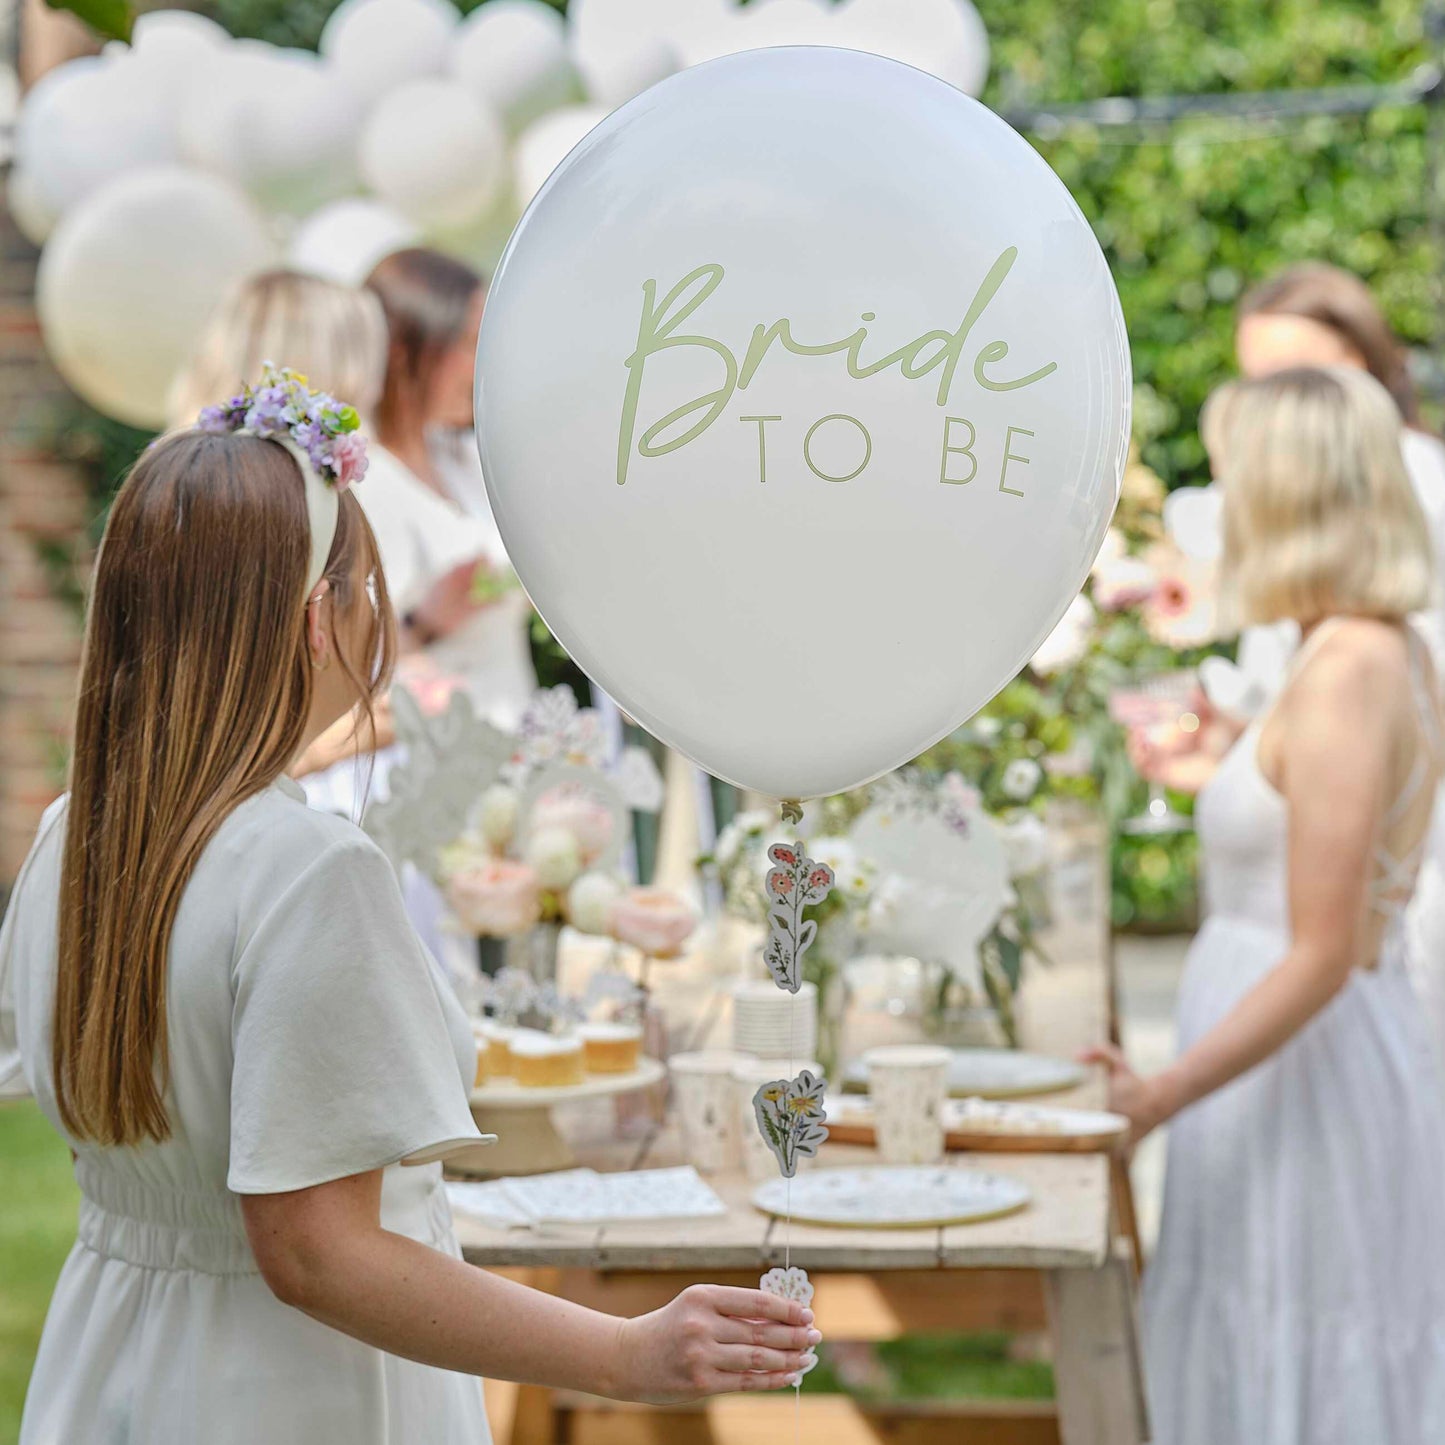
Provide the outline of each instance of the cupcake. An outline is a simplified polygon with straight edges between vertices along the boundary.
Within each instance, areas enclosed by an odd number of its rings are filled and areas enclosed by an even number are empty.
[[[480,1088],[487,1083],[491,1072],[490,1067],[491,1039],[481,1021],[473,1021],[472,1031],[476,1048],[476,1066],[473,1088]]]
[[[488,1075],[492,1078],[510,1077],[513,1071],[510,1044],[512,1036],[521,1031],[514,1027],[502,1024],[492,1018],[485,1018],[475,1022],[474,1027],[480,1053],[482,1040],[486,1039]]]
[[[603,1074],[629,1073],[637,1069],[641,1055],[643,1032],[641,1024],[608,1021],[585,1023],[579,1026],[578,1033],[582,1044],[585,1067],[588,1073]]]
[[[509,1041],[512,1070],[518,1084],[525,1088],[543,1088],[560,1087],[582,1083],[584,1074],[582,1041],[575,1035],[553,1035],[530,1030],[517,1030]]]

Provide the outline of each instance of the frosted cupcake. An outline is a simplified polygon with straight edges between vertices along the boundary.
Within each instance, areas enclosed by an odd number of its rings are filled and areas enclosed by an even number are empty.
[[[512,1072],[518,1084],[526,1088],[543,1088],[562,1087],[582,1083],[584,1075],[582,1041],[575,1035],[558,1036],[530,1030],[516,1030],[509,1042]]]
[[[473,1088],[480,1088],[487,1083],[491,1073],[490,1064],[491,1040],[481,1020],[473,1020],[472,1029],[476,1050],[476,1067]]]
[[[513,1072],[510,1044],[513,1036],[521,1031],[514,1026],[505,1025],[492,1018],[485,1018],[474,1022],[474,1032],[478,1039],[479,1054],[484,1038],[487,1046],[487,1063],[489,1078],[499,1078],[510,1076]]]
[[[584,1023],[577,1028],[582,1045],[586,1071],[595,1074],[616,1074],[634,1072],[639,1065],[644,1031],[640,1023],[606,1021]]]

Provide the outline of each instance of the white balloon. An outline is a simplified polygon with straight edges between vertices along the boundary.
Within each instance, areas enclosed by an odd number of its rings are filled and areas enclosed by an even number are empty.
[[[177,126],[181,155],[242,185],[269,209],[301,213],[356,188],[355,144],[362,116],[362,105],[336,71],[308,51],[238,46],[229,48],[187,92],[180,107]]]
[[[611,112],[601,106],[572,106],[556,110],[534,122],[518,139],[513,158],[513,183],[516,200],[522,207],[530,202],[554,170],[574,147]]]
[[[1130,371],[1122,314],[1103,254],[1059,179],[1012,129],[962,93],[900,64],[851,51],[801,47],[753,52],[696,67],[666,81],[598,125],[554,173],[519,224],[492,284],[478,352],[477,428],[492,508],[518,574],[549,625],[582,667],[639,722],[717,775],[776,797],[809,797],[852,787],[912,758],[970,716],[1029,659],[1081,588],[1115,505],[1128,439]]]
[[[568,37],[573,59],[590,100],[611,109],[688,64],[688,51],[697,49],[699,39],[727,21],[735,8],[731,0],[572,0],[568,10]]]
[[[422,234],[416,224],[387,206],[369,198],[347,198],[323,207],[302,222],[291,238],[287,253],[288,267],[347,285],[361,285],[378,262],[396,251],[419,243]]]
[[[448,0],[345,0],[329,17],[321,33],[319,47],[322,55],[335,63],[344,80],[364,103],[371,104],[393,87],[412,79],[442,74],[460,21],[460,14]]]
[[[110,181],[141,166],[166,163],[176,158],[173,91],[161,84],[135,54],[124,52],[114,57],[70,61],[37,85],[25,102],[17,132],[17,160],[31,173],[40,203],[59,216]]]
[[[141,14],[135,20],[131,45],[132,52],[154,71],[177,74],[230,45],[232,39],[224,27],[205,16],[186,10],[160,10]]]
[[[164,423],[167,391],[177,370],[190,359],[212,307],[236,282],[270,264],[273,253],[264,220],[242,193],[218,179],[186,168],[171,166],[135,170],[86,199],[62,220],[43,251],[37,278],[37,304],[47,349],[70,387],[104,413],[137,426],[158,426]]]
[[[457,227],[479,218],[496,197],[506,177],[506,141],[499,119],[457,82],[444,79],[414,80],[393,90],[371,112],[363,126],[359,144],[359,166],[363,180],[384,201],[425,227]]]
[[[11,168],[7,183],[6,202],[12,218],[23,236],[35,246],[42,245],[59,219],[58,214],[47,205],[30,172],[22,166],[16,165]]]
[[[847,0],[835,11],[842,44],[907,63],[933,74],[975,97],[982,91],[989,69],[989,42],[984,23],[969,0]]]
[[[827,0],[756,0],[749,6],[736,8],[719,22],[694,31],[685,44],[684,59],[689,65],[748,50],[782,46],[839,43],[834,8]]]
[[[577,84],[567,48],[564,22],[559,12],[542,0],[491,0],[468,17],[448,58],[449,73],[500,115],[509,129],[517,130],[542,113],[571,99]]]

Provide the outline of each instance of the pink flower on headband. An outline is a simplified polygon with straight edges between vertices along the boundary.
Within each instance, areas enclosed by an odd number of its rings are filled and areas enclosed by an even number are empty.
[[[348,433],[335,438],[332,444],[331,454],[336,466],[336,489],[342,492],[353,483],[362,481],[367,473],[368,461],[365,440],[357,433]]]

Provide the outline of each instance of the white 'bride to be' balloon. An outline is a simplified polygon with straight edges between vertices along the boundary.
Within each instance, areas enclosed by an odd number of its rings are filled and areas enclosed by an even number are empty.
[[[733,55],[666,79],[597,126],[550,177],[517,229],[492,285],[479,348],[477,426],[491,501],[512,561],[542,616],[583,668],[645,726],[717,775],[777,797],[808,797],[852,787],[915,756],[982,706],[1034,652],[1080,589],[1114,508],[1128,437],[1130,371],[1121,311],[1100,247],[1063,185],[1018,134],[960,91],[895,61],[824,47]]]

